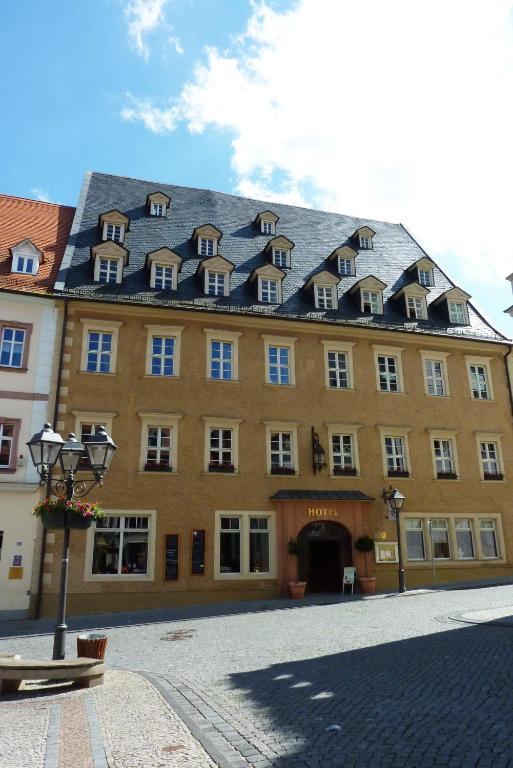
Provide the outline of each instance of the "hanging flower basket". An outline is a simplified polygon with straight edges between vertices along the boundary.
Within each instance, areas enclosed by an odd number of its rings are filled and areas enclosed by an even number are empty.
[[[66,527],[76,529],[87,529],[97,520],[103,517],[103,511],[96,502],[84,502],[77,500],[67,501],[65,497],[59,497],[56,499],[46,499],[38,504],[34,509],[34,515],[41,518],[43,525],[49,529],[61,529]]]

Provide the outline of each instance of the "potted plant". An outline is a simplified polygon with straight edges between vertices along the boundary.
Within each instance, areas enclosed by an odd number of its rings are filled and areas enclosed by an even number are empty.
[[[271,464],[271,474],[276,475],[294,475],[296,470],[292,467],[285,466],[277,464]]]
[[[304,553],[306,549],[306,545],[305,542],[299,539],[290,539],[288,543],[288,554],[296,556],[296,574],[299,570],[299,565],[297,561],[300,555]],[[299,599],[304,598],[306,586],[307,586],[306,582],[298,579],[294,581],[289,581],[288,584],[290,595],[293,599]]]
[[[168,472],[172,471],[171,465],[166,461],[153,462],[149,461],[144,465],[144,471],[149,472],[158,472],[156,471],[164,472]]]
[[[365,577],[359,577],[359,582],[363,593],[374,593],[376,585],[376,577],[368,577],[367,554],[374,550],[374,541],[369,536],[365,535],[358,538],[355,543],[354,546],[356,550],[364,554],[365,566]]]
[[[234,465],[229,462],[222,462],[210,461],[208,467],[208,472],[227,473],[234,473]]]
[[[336,466],[333,469],[333,474],[339,476],[357,476],[357,471],[355,467],[348,466],[344,467]]]
[[[76,529],[87,529],[97,520],[102,518],[104,514],[98,503],[82,501],[74,499],[68,502],[64,496],[54,498],[48,498],[36,505],[33,513],[36,517],[40,517],[43,524],[47,529],[60,529],[66,527]]]

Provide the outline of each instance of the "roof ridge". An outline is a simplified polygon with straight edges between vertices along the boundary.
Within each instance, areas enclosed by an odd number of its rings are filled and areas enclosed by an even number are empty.
[[[35,199],[22,196],[12,195],[5,193],[0,193],[0,198],[7,199],[23,201],[34,203],[40,205],[44,205],[57,207],[64,208],[69,208],[70,210],[74,210],[75,206],[68,205],[60,203],[56,203],[48,201],[37,200]]]

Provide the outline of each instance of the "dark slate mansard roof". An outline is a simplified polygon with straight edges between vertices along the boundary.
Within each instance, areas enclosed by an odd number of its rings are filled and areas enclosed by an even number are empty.
[[[358,296],[348,296],[349,289],[364,277],[373,275],[387,284],[384,293],[384,315],[373,315],[372,327],[414,330],[421,332],[500,340],[505,339],[469,304],[470,327],[450,325],[443,304],[430,308],[431,301],[454,285],[438,267],[434,267],[434,285],[427,296],[429,320],[418,320],[415,329],[405,314],[403,302],[387,300],[402,287],[416,279],[416,275],[405,270],[426,254],[402,225],[362,219],[287,205],[260,201],[214,192],[89,172],[85,178],[59,282],[64,295],[70,297],[245,314],[272,315],[286,318],[354,325],[357,318],[366,317],[359,310]],[[369,225],[375,232],[373,250],[360,250],[356,259],[356,276],[342,276],[338,286],[339,310],[315,310],[311,291],[304,291],[304,285],[310,276],[325,269],[335,271],[335,266],[325,260],[336,248],[346,243],[358,249],[349,239],[358,228]],[[99,215],[116,208],[130,218],[130,225],[123,244],[130,252],[120,285],[94,283],[90,248],[101,241]],[[209,222],[222,231],[218,252],[236,266],[231,276],[231,293],[229,297],[206,297],[196,271],[200,260],[192,235],[194,229]],[[264,250],[269,239],[282,234],[294,242],[290,266],[283,281],[283,303],[279,306],[258,303],[256,295],[256,285],[248,280],[254,269],[269,262]],[[149,288],[149,270],[145,268],[146,254],[167,245],[183,258],[177,291]],[[166,217],[150,217],[146,203],[148,194],[161,190],[172,199]],[[254,221],[258,213],[270,209],[279,216],[275,235],[263,235]]]

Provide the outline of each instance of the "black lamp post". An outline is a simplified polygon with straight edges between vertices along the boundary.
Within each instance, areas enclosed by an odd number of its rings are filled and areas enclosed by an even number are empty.
[[[395,518],[397,535],[398,549],[398,571],[399,593],[406,592],[404,567],[403,563],[401,541],[400,518],[400,513],[406,497],[398,490],[394,489],[390,486],[389,491],[383,490],[383,500],[393,514],[392,519]]]
[[[29,448],[32,460],[40,477],[40,486],[52,481],[52,471],[59,460],[63,478],[54,482],[53,489],[54,493],[66,496],[67,501],[82,497],[88,493],[93,487],[102,485],[104,476],[110,465],[116,446],[102,426],[88,441],[85,446],[77,441],[74,434],[70,433],[66,442],[47,422],[41,432],[35,434],[27,444]],[[66,509],[64,520],[64,535],[61,568],[58,615],[54,635],[53,660],[65,659],[67,582],[68,580],[70,529],[68,525],[68,513]],[[83,479],[77,480],[76,475],[80,461],[87,456],[95,480],[88,484]]]

